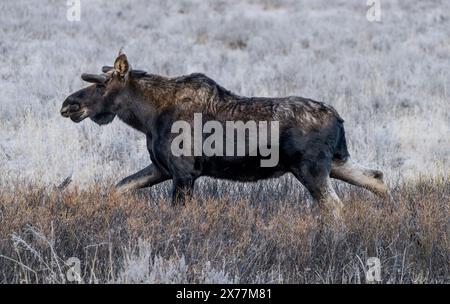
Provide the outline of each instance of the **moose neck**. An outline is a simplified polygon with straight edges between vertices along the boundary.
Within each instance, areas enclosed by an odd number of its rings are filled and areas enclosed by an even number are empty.
[[[170,95],[170,91],[165,84],[166,80],[167,79],[159,76],[149,75],[148,77],[130,80],[128,86],[120,96],[117,104],[116,113],[121,120],[132,127],[146,134],[151,133],[156,119],[162,108],[166,105]]]

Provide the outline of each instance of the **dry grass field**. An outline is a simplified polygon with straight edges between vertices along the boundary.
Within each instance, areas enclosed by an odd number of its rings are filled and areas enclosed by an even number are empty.
[[[373,256],[381,260],[382,283],[450,283],[450,225],[449,221],[450,181],[448,176],[397,185],[392,192],[392,200],[380,200],[365,192],[354,188],[344,187],[346,206],[341,222],[326,214],[314,218],[305,206],[298,203],[298,197],[289,194],[265,195],[266,199],[252,200],[245,194],[222,198],[214,197],[214,183],[205,182],[199,188],[201,195],[181,208],[172,208],[169,202],[161,199],[169,185],[163,185],[144,193],[120,196],[111,188],[93,187],[83,190],[50,190],[23,184],[18,191],[0,190],[0,218],[2,225],[0,232],[0,282],[47,283],[66,283],[67,259],[74,256],[80,259],[82,279],[85,283],[272,283],[365,283],[366,259]],[[270,193],[281,192],[271,182],[261,186],[254,186],[253,192],[260,190]],[[308,200],[302,193],[299,200]]]

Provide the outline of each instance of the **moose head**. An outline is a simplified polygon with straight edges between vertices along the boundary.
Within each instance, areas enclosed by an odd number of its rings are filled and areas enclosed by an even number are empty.
[[[117,97],[123,93],[129,84],[130,78],[138,76],[145,75],[145,71],[132,70],[125,54],[124,55],[121,51],[116,59],[113,67],[105,66],[102,69],[102,74],[82,74],[81,79],[93,84],[76,92],[67,97],[62,106],[60,112],[63,117],[68,117],[73,121],[78,123],[88,117],[98,124],[101,125],[110,123],[116,117],[115,110]]]

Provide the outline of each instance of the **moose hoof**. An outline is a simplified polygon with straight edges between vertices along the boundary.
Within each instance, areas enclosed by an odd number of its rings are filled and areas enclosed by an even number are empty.
[[[115,188],[116,192],[120,194],[124,194],[128,192],[133,189],[132,188],[129,184],[122,184],[120,183],[115,186]]]

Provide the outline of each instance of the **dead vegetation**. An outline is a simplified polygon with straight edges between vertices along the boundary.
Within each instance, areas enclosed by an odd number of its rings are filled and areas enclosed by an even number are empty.
[[[324,215],[318,219],[309,214],[304,202],[308,197],[302,193],[295,197],[273,182],[264,183],[262,190],[255,185],[238,195],[216,197],[216,181],[206,181],[200,185],[199,196],[184,207],[174,208],[160,197],[166,194],[168,185],[122,197],[106,186],[96,186],[84,191],[71,188],[62,191],[56,187],[50,190],[19,182],[16,189],[0,189],[0,283],[67,283],[67,259],[74,257],[80,259],[82,281],[86,283],[101,282],[161,282],[166,283],[187,282],[230,283],[234,282],[293,283],[365,283],[366,259],[377,256],[381,261],[382,283],[450,283],[450,226],[449,221],[450,183],[448,177],[400,183],[392,189],[392,201],[383,201],[363,191],[351,187],[341,188],[346,207],[341,223]],[[252,193],[259,190],[267,192],[266,199],[255,199]]]

